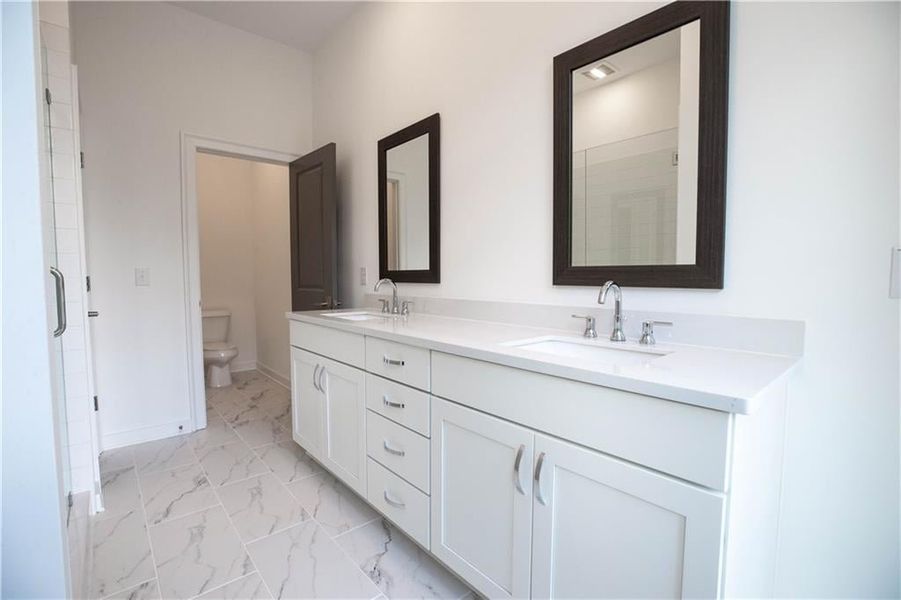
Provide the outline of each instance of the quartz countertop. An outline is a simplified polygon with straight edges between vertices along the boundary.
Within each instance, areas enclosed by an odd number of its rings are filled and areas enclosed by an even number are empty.
[[[586,340],[576,331],[500,323],[421,313],[403,317],[386,316],[378,319],[353,321],[325,315],[356,312],[372,312],[365,310],[287,312],[288,319],[318,325],[530,371],[727,412],[745,414],[754,412],[765,390],[783,379],[799,362],[799,357],[669,343],[644,346],[631,339],[624,343],[610,343],[601,330],[597,340]],[[508,345],[543,338],[646,353],[647,359],[614,364],[600,360],[558,355]]]

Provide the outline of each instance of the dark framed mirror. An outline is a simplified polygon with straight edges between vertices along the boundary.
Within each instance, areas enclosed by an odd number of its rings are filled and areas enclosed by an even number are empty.
[[[572,49],[554,58],[554,285],[600,285],[611,279],[624,286],[722,289],[723,284],[728,86],[729,3],[677,1]]]
[[[379,252],[380,278],[387,277],[397,282],[440,283],[440,117],[437,113],[378,141]]]

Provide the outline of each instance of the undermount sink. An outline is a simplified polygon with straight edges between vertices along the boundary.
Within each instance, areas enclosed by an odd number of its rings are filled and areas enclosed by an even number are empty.
[[[629,347],[616,347],[611,343],[585,339],[576,339],[557,337],[543,337],[509,342],[504,346],[551,355],[561,358],[572,358],[610,365],[623,366],[629,366],[646,364],[668,353],[664,351],[638,349],[633,346]]]
[[[323,316],[340,319],[351,321],[383,320],[388,318],[387,316],[379,313],[361,312],[332,312],[330,313],[322,313],[321,316]]]

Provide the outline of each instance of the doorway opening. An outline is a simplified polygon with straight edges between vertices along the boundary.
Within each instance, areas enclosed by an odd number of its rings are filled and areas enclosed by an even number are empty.
[[[192,421],[194,430],[206,427],[206,386],[212,383],[222,384],[226,373],[256,370],[285,385],[289,385],[289,346],[284,314],[291,309],[291,261],[289,183],[289,164],[297,156],[189,135],[182,135],[183,233],[185,256],[186,320],[186,356]],[[217,381],[207,381],[211,373]]]
[[[203,347],[206,386],[217,387],[230,384],[229,373],[258,370],[287,386],[289,375],[288,329],[283,315],[291,309],[289,200],[288,166],[200,151],[196,158]]]

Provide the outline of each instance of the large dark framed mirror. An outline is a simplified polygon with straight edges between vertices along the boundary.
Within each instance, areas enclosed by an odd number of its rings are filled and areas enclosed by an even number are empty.
[[[554,58],[554,285],[600,285],[611,279],[624,286],[722,289],[723,284],[728,86],[729,3],[677,1],[572,49]]]
[[[398,282],[440,283],[440,119],[437,113],[378,141],[379,254],[380,276]]]

